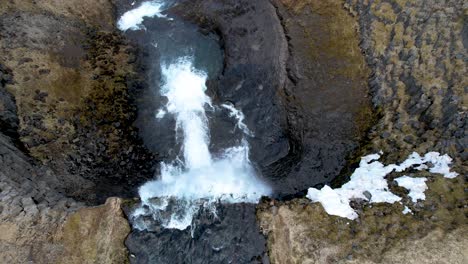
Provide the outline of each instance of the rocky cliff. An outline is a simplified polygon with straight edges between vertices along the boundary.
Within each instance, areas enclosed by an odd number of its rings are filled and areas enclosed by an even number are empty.
[[[244,111],[246,124],[257,136],[250,139],[252,159],[275,190],[275,199],[264,199],[258,206],[241,204],[229,205],[220,214],[222,221],[200,216],[196,232],[158,230],[151,232],[131,231],[122,211],[123,200],[110,196],[133,197],[139,185],[153,176],[159,155],[146,149],[133,126],[136,116],[135,97],[148,83],[142,58],[147,55],[115,29],[117,15],[130,8],[133,0],[9,0],[0,3],[0,263],[171,263],[216,263],[228,261],[247,263],[462,263],[468,262],[466,178],[467,163],[467,57],[468,41],[467,4],[460,0],[328,0],[184,1],[167,12],[200,26],[201,32],[216,34],[225,56],[222,74],[207,84],[214,101],[232,103]],[[439,151],[454,158],[454,170],[461,174],[453,180],[422,172],[427,179],[426,200],[413,203],[405,190],[392,181],[401,174],[395,173],[388,175],[389,188],[402,197],[413,213],[402,214],[403,204],[372,204],[357,199],[351,204],[360,216],[355,221],[328,215],[320,205],[303,198],[308,187],[329,184],[336,187],[348,180],[360,157],[381,150],[384,162],[400,162],[411,152]]]
[[[136,76],[135,52],[116,30],[114,24],[116,20],[112,1],[39,1],[17,1],[3,1],[0,5],[0,37],[1,63],[10,73],[5,88],[14,98],[17,111],[17,130],[18,138],[29,154],[61,176],[61,181],[67,195],[88,203],[102,202],[111,195],[133,195],[132,190],[147,178],[152,177],[152,166],[154,158],[138,144],[136,133],[131,124],[135,118],[135,109],[131,102],[131,93],[136,91],[143,84]]]
[[[355,157],[383,150],[385,160],[393,162],[401,161],[411,152],[441,151],[455,158],[454,169],[461,174],[458,178],[451,180],[429,174],[429,188],[426,192],[427,200],[412,204],[413,214],[402,215],[402,205],[371,205],[357,201],[352,206],[359,211],[359,220],[353,221],[326,214],[320,204],[311,204],[309,200],[300,199],[286,202],[266,201],[259,207],[257,213],[260,224],[268,239],[269,254],[271,263],[465,263],[468,258],[463,249],[467,245],[466,198],[466,106],[466,63],[467,53],[466,30],[466,4],[462,1],[327,1],[319,3],[315,1],[282,1],[289,15],[296,14],[290,20],[297,20],[301,15],[322,17],[332,22],[322,25],[332,34],[339,33],[333,25],[338,22],[340,30],[351,26],[360,39],[359,46],[370,69],[369,84],[373,104],[379,118]],[[339,185],[346,181],[354,168],[343,171],[334,184]],[[391,189],[405,197],[408,193],[392,184],[396,174],[388,177]],[[329,15],[338,12],[351,19],[346,23],[336,15]],[[318,25],[302,23],[308,31]],[[352,48],[347,48],[347,54],[351,53]],[[348,160],[353,165],[353,157]]]
[[[0,263],[125,263],[127,255],[123,242],[129,231],[129,227],[120,209],[120,200],[114,199],[100,207],[84,209],[85,204],[97,204],[112,195],[131,195],[139,181],[137,176],[133,184],[126,167],[140,170],[140,183],[142,178],[152,177],[150,166],[141,165],[147,160],[152,161],[153,157],[142,149],[130,125],[134,112],[129,97],[130,90],[138,88],[139,82],[135,76],[135,66],[131,65],[133,52],[114,28],[114,7],[111,1],[39,1],[20,0],[0,2],[0,150]]]

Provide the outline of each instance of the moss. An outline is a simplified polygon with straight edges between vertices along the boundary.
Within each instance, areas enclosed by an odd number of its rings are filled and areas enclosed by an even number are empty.
[[[132,198],[134,199],[124,199],[122,200],[122,204],[121,206],[124,211],[131,210],[141,202],[140,199],[136,198]]]
[[[63,236],[61,241],[67,253],[63,258],[60,263],[128,263],[127,251],[123,243],[130,230],[128,223],[123,217],[121,210],[121,200],[116,198],[110,198],[105,205],[97,207],[81,209],[68,217],[63,229]]]
[[[325,248],[334,246],[338,249],[333,254],[333,259],[343,259],[351,253],[353,257],[380,262],[385,252],[411,241],[420,239],[436,229],[444,234],[467,225],[466,217],[468,213],[465,189],[468,187],[463,177],[458,177],[454,179],[447,179],[439,175],[424,173],[418,174],[418,176],[425,176],[429,179],[427,183],[429,188],[426,192],[426,200],[414,205],[407,196],[407,191],[401,188],[393,186],[392,191],[399,188],[398,194],[402,196],[414,214],[402,215],[403,205],[398,203],[394,204],[367,204],[355,207],[359,212],[359,219],[354,221],[334,216],[328,215],[318,203],[311,204],[307,199],[299,199],[283,203],[272,202],[260,204],[257,214],[261,225],[268,235],[268,241],[272,263],[279,263],[277,253],[279,244],[289,244],[300,249],[294,249],[300,256],[300,261],[290,263],[300,263],[312,258],[313,253],[304,251],[303,245],[311,246],[316,255]],[[388,177],[390,181],[402,174],[394,173]],[[282,230],[288,230],[288,236],[285,237]],[[278,208],[272,212],[272,206]],[[288,252],[283,251],[287,256]],[[271,236],[275,240],[270,240]]]
[[[319,60],[322,56],[326,60],[334,61],[335,65],[329,69],[332,77],[345,76],[352,80],[359,80],[366,79],[369,74],[369,71],[359,46],[359,40],[357,32],[357,25],[356,21],[343,7],[343,2],[338,0],[336,1],[312,1],[300,7],[303,9],[309,7],[312,13],[320,16],[321,28],[318,32],[312,32],[309,28],[304,28],[304,36],[309,43],[309,51],[308,56],[314,61]]]
[[[408,2],[412,2],[411,1],[405,0],[393,0],[400,8],[404,8],[407,4]]]
[[[374,42],[374,46],[376,54],[380,56],[384,55],[385,51],[389,45],[392,28],[390,25],[387,25],[382,22],[377,21],[373,21],[371,26],[372,30],[372,41]]]
[[[372,6],[373,12],[377,17],[388,20],[390,22],[395,22],[397,17],[390,3],[386,2],[375,1]]]

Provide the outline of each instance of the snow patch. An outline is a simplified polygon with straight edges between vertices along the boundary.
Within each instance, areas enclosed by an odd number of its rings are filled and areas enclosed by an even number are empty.
[[[414,166],[418,170],[428,169],[432,173],[437,173],[442,174],[447,178],[455,178],[458,174],[454,172],[450,172],[450,166],[452,159],[447,155],[442,155],[436,152],[429,152],[423,157],[414,151],[401,165],[391,164],[386,166],[378,161],[382,153],[368,155],[361,158],[360,165],[351,176],[349,182],[345,184],[340,188],[332,189],[327,185],[320,190],[313,188],[309,188],[307,197],[314,202],[320,202],[329,214],[348,218],[352,220],[356,219],[358,215],[350,205],[351,199],[363,199],[367,200],[371,203],[393,203],[401,200],[401,198],[389,191],[388,183],[385,177],[393,171],[402,172]],[[410,190],[410,196],[414,202],[425,197],[424,192],[427,188],[425,182],[426,178],[410,178],[400,177],[401,186]],[[428,168],[431,163],[432,167]],[[364,195],[365,191],[368,196]]]
[[[426,184],[427,178],[414,178],[406,176],[402,176],[394,180],[398,183],[398,185],[405,188],[409,190],[409,194],[408,195],[412,200],[412,202],[416,203],[418,199],[423,200],[426,198],[424,193],[428,188]]]
[[[166,116],[166,111],[163,109],[159,109],[156,115],[155,114],[156,119],[160,119],[164,118],[165,114]]]
[[[406,214],[411,213],[412,214],[411,208],[410,210],[407,206],[404,206],[404,210],[401,212],[406,215]]]

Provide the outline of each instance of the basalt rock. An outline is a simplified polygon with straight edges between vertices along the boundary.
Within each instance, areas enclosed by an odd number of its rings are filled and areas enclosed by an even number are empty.
[[[134,195],[137,187],[153,175],[154,156],[144,148],[138,138],[137,131],[132,125],[136,111],[131,95],[141,87],[137,74],[138,66],[129,62],[135,51],[115,29],[114,5],[109,1],[69,1],[65,3],[54,1],[3,1],[0,5],[0,39],[1,61],[10,70],[7,74],[2,67],[2,108],[6,108],[1,117],[2,131],[14,136],[30,155],[63,177],[63,187],[67,195],[91,204],[104,202],[107,197],[117,195],[130,197]],[[88,182],[75,186],[74,181]],[[12,114],[13,108],[17,117],[16,121]]]
[[[277,194],[282,195],[296,194],[308,186],[330,182],[345,166],[347,157],[363,138],[373,119],[367,87],[368,69],[359,48],[357,34],[358,25],[344,9],[336,10],[336,4],[315,4],[304,12],[294,12],[292,3],[283,4],[278,1],[225,1],[221,4],[216,1],[185,1],[169,11],[198,24],[207,31],[220,34],[225,55],[223,71],[219,79],[210,84],[217,102],[231,102],[246,115],[245,123],[256,135],[248,140],[251,146],[251,158],[261,169],[264,177],[272,184]]]
[[[86,208],[82,208],[68,217],[58,240],[63,243],[64,253],[58,263],[74,263],[78,264],[85,263],[128,263],[128,253],[124,241],[130,231],[130,227],[121,209],[122,200],[118,198],[109,198],[104,205],[96,207]]]
[[[380,204],[365,207],[356,221],[328,215],[320,204],[311,204],[309,200],[302,199],[281,203],[266,201],[258,209],[257,213],[262,230],[268,238],[268,250],[271,263],[406,263],[410,262],[419,263],[464,263],[467,259],[464,249],[468,243],[466,236],[468,230],[465,223],[463,210],[455,206],[448,209],[447,204],[463,204],[463,192],[460,186],[456,187],[461,181],[450,182],[443,179],[429,183],[430,197],[418,211],[405,215],[401,213],[403,206],[399,204],[392,205]],[[440,191],[447,188],[457,188],[452,192]]]
[[[53,238],[68,214],[81,206],[71,199],[66,198],[62,193],[60,178],[47,168],[35,165],[32,159],[27,157],[14,145],[10,139],[0,134],[0,225],[0,263],[26,263],[30,261],[37,263],[52,263],[63,253],[60,245],[55,242]]]
[[[92,208],[83,208],[84,205],[66,197],[62,185],[62,176],[54,174],[52,170],[38,164],[21,152],[9,138],[0,133],[0,263],[127,263],[127,252],[124,245],[124,241],[130,230],[127,220],[123,216],[120,199],[109,199],[105,205]],[[75,182],[76,186],[85,183]]]
[[[11,138],[19,139],[18,130],[19,124],[19,120],[17,116],[17,111],[15,102],[13,96],[5,89],[5,85],[12,83],[13,77],[11,71],[0,64],[0,133],[3,133]]]
[[[466,145],[466,76],[466,48],[463,43],[466,20],[462,1],[396,1],[322,1],[320,5],[312,1],[282,1],[294,11],[300,13],[314,6],[336,5],[349,11],[359,24],[360,46],[365,53],[365,59],[372,72],[369,82],[373,103],[381,117],[368,136],[368,143],[361,146],[362,155],[383,150],[386,161],[396,162],[413,151],[421,153],[432,151],[447,153],[454,158],[454,170],[461,174],[456,179],[445,179],[440,176],[428,175],[428,187],[425,200],[411,205],[412,213],[402,214],[403,205],[353,203],[359,213],[359,219],[352,221],[326,214],[320,204],[312,204],[306,199],[296,199],[286,202],[264,201],[258,208],[257,215],[268,242],[269,255],[272,263],[435,263],[463,263],[468,260],[463,250],[468,242],[466,238]],[[408,200],[407,193],[390,184],[392,191]],[[319,8],[314,12],[327,16],[326,8]],[[387,179],[390,183],[396,175],[390,175]],[[430,250],[418,250],[419,246]]]
[[[120,200],[110,200],[105,206],[78,210],[86,206],[82,203],[97,204],[112,195],[133,196],[137,186],[154,175],[152,169],[155,158],[139,142],[136,129],[132,127],[135,111],[131,94],[140,88],[136,72],[137,66],[129,63],[135,51],[114,28],[114,9],[111,1],[37,1],[16,0],[0,2],[0,159],[0,263],[125,263],[127,254],[123,242],[129,231],[128,224],[120,211]]]
[[[184,230],[159,228],[151,231],[134,231],[127,237],[126,244],[131,254],[130,262],[139,264],[162,263],[258,263],[269,263],[268,257],[266,253],[266,242],[256,222],[255,213],[255,204],[227,204],[218,206],[216,216],[209,212],[202,212],[197,216],[193,226]]]
[[[423,152],[436,151],[447,154],[456,159],[456,166],[463,165],[466,171],[466,163],[468,140],[466,136],[467,116],[466,94],[467,80],[466,76],[467,70],[466,21],[466,2],[454,0],[444,1],[395,1],[375,1],[371,3],[364,1],[345,1],[345,7],[358,18],[362,39],[361,45],[366,54],[366,60],[374,72],[370,81],[374,104],[380,108],[383,116],[372,135],[373,148],[390,154],[388,158],[392,162],[405,157],[413,151]]]

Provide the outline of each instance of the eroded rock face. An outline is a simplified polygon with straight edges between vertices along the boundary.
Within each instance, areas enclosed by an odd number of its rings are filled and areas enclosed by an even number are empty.
[[[467,62],[466,30],[466,2],[454,0],[444,1],[395,1],[346,1],[347,8],[358,17],[362,36],[362,47],[366,54],[367,60],[374,73],[370,82],[374,104],[381,107],[383,116],[378,125],[372,141],[375,149],[381,149],[391,154],[389,158],[393,161],[405,157],[414,150],[423,153],[430,151],[437,151],[448,154],[456,159],[459,166],[462,162],[466,166],[468,140],[466,136],[467,118]]]
[[[34,164],[33,160],[24,155],[16,147],[10,139],[0,134],[0,209],[0,263],[125,263],[127,256],[124,241],[130,230],[129,226],[120,208],[121,199],[109,199],[104,206],[78,209],[84,205],[65,197],[61,188],[61,178],[45,167]]]
[[[61,194],[60,184],[60,178],[54,175],[52,171],[44,167],[34,165],[33,161],[18,150],[11,140],[0,133],[0,254],[0,263],[26,263],[30,261],[34,263],[52,263],[63,253],[61,245],[55,242],[53,238],[68,214],[80,207],[81,205]]]
[[[0,263],[125,263],[127,254],[123,242],[129,231],[129,227],[120,210],[120,200],[110,200],[105,206],[78,210],[85,206],[70,197],[90,203],[102,201],[111,194],[129,195],[142,180],[152,176],[150,169],[143,164],[155,160],[137,143],[135,130],[130,125],[133,121],[134,109],[130,101],[129,91],[138,87],[134,66],[130,66],[134,52],[117,32],[113,32],[114,24],[113,4],[109,1],[19,1],[1,1],[0,10],[0,158]],[[133,182],[127,170],[143,174]]]
[[[466,145],[466,77],[466,48],[463,44],[463,29],[465,21],[462,1],[343,1],[323,1],[322,8],[314,9],[318,14],[327,15],[325,6],[335,3],[348,9],[358,21],[361,35],[361,47],[365,53],[367,62],[373,73],[370,82],[374,105],[383,116],[370,134],[370,146],[360,146],[368,154],[380,150],[384,151],[386,160],[394,162],[414,151],[421,153],[432,151],[446,153],[455,158],[454,170],[460,172],[461,176],[451,180],[432,175],[422,175],[428,178],[428,189],[425,201],[412,204],[413,214],[402,215],[403,206],[398,204],[390,205],[386,204],[370,205],[357,201],[352,204],[359,214],[359,220],[351,221],[326,214],[320,204],[311,204],[309,200],[298,199],[286,202],[265,201],[258,209],[257,214],[260,224],[268,238],[269,257],[272,263],[406,263],[410,262],[425,263],[465,263],[468,259],[463,249],[467,245],[466,206]],[[313,1],[281,1],[296,12],[319,5]],[[408,193],[391,184],[390,189],[409,202]],[[386,178],[391,182],[399,174],[392,174]],[[417,250],[418,246],[430,250]]]
[[[17,117],[16,111],[17,111],[15,102],[13,96],[5,89],[5,85],[12,82],[13,78],[11,71],[0,64],[0,132],[12,138],[19,139],[18,131],[19,121]]]
[[[424,263],[465,263],[468,259],[464,249],[468,243],[466,236],[468,229],[464,223],[462,210],[453,208],[449,212],[445,212],[444,205],[433,201],[424,204],[414,215],[402,215],[403,205],[380,205],[365,208],[358,221],[351,221],[346,219],[328,215],[319,204],[311,204],[309,200],[304,199],[283,203],[266,203],[258,208],[258,215],[260,224],[268,238],[268,250],[271,263]],[[435,198],[445,194],[436,192],[430,194]],[[435,210],[431,211],[429,206],[435,206]],[[446,186],[451,186],[450,183],[442,183]]]
[[[246,116],[245,122],[256,136],[250,139],[252,160],[261,168],[264,177],[272,184],[278,195],[295,194],[309,186],[328,182],[337,176],[346,163],[346,158],[357,146],[371,123],[372,115],[367,92],[368,69],[358,47],[359,40],[356,35],[357,23],[345,10],[336,8],[340,6],[338,1],[327,4],[316,4],[302,12],[292,10],[294,3],[262,0],[258,1],[225,1],[221,4],[216,1],[186,1],[170,11],[193,21],[205,28],[221,35],[225,54],[225,68],[219,79],[211,84],[216,100],[233,102]]]
[[[59,240],[63,245],[64,253],[58,263],[74,263],[78,264],[85,263],[127,263],[128,253],[124,241],[130,231],[130,227],[121,209],[122,199],[116,198],[109,198],[104,205],[96,207],[86,208],[82,208],[68,217],[65,223]]]
[[[9,80],[1,83],[12,96],[9,105],[3,106],[11,108],[12,101],[16,105],[17,122],[12,115],[1,114],[16,128],[17,138],[30,154],[58,174],[62,175],[63,187],[68,195],[89,203],[104,202],[106,197],[113,195],[130,196],[135,194],[136,187],[153,175],[153,166],[155,159],[139,142],[136,130],[132,126],[136,111],[131,101],[131,93],[141,86],[136,73],[135,58],[135,51],[114,28],[115,21],[113,4],[109,1],[19,1],[3,1],[0,5],[0,47],[2,64],[9,70]]]
[[[346,160],[356,149],[377,117],[372,109],[367,82],[370,73],[359,45],[358,23],[349,13],[342,9],[342,1],[302,1],[285,1],[272,1],[276,7],[287,38],[289,55],[286,68],[288,77],[284,90],[287,97],[287,108],[290,136],[296,140],[296,151],[291,152],[288,157],[277,161],[272,172],[277,178],[277,184],[291,193],[304,190],[307,186],[328,183],[336,177],[346,165]]]

